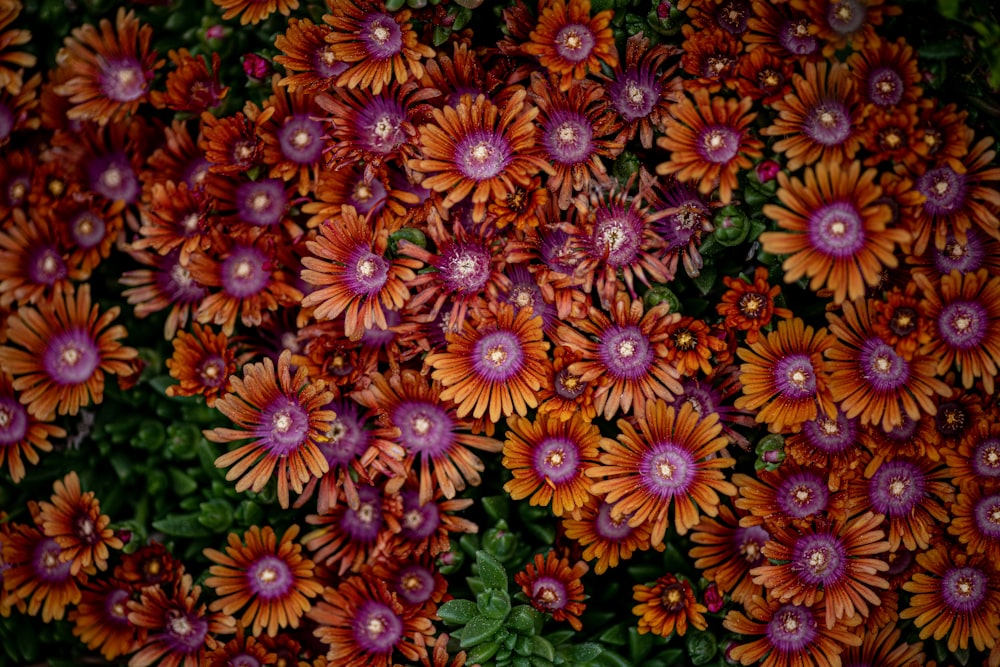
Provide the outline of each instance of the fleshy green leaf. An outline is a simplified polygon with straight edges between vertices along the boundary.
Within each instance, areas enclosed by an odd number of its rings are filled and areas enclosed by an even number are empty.
[[[460,645],[462,649],[472,647],[492,639],[494,634],[503,626],[503,619],[497,619],[491,618],[481,615],[476,615],[471,618],[463,629]]]
[[[477,558],[478,570],[479,576],[485,588],[499,590],[506,592],[508,587],[508,580],[505,568],[500,562],[486,551],[481,550],[476,553]]]
[[[446,623],[450,625],[463,625],[469,622],[478,612],[477,606],[473,601],[462,599],[454,599],[443,604],[438,610],[438,616]]]

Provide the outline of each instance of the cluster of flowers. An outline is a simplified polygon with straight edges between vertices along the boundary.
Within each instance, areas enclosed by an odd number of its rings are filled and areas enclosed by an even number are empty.
[[[164,314],[172,397],[200,396],[235,425],[204,434],[224,447],[216,462],[239,492],[275,486],[281,508],[316,508],[278,538],[270,526],[230,535],[225,552],[207,549],[209,604],[183,565],[156,542],[108,563],[123,541],[74,472],[57,482],[52,500],[30,505],[30,520],[0,523],[0,611],[70,619],[79,638],[108,659],[131,654],[130,666],[215,664],[462,665],[433,621],[448,588],[439,568],[454,535],[478,529],[461,515],[491,456],[510,472],[504,488],[514,499],[549,508],[562,526],[558,543],[514,578],[535,607],[580,630],[587,561],[599,576],[635,554],[686,538],[702,584],[669,574],[634,589],[639,632],[666,635],[707,628],[706,613],[725,611],[723,627],[738,636],[726,656],[747,665],[929,665],[920,636],[1000,662],[1000,409],[993,397],[1000,353],[1000,178],[990,137],[977,137],[964,112],[923,95],[918,55],[904,39],[888,40],[876,30],[901,10],[880,0],[686,0],[658,5],[662,22],[683,24],[672,45],[637,33],[616,44],[611,11],[591,11],[590,0],[516,0],[503,10],[504,37],[486,47],[465,30],[432,48],[435,27],[454,19],[441,4],[393,10],[374,0],[329,0],[320,22],[293,16],[298,0],[215,0],[229,18],[256,25],[277,12],[288,17],[266,98],[225,116],[219,55],[152,51],[153,29],[130,12],[71,31],[51,72],[35,73],[17,0],[0,0],[0,457],[15,484],[66,431],[55,422],[101,400],[110,375],[124,388],[141,382],[142,364],[115,307],[95,305],[89,282],[101,266],[130,258],[144,267],[120,275],[136,317]]]

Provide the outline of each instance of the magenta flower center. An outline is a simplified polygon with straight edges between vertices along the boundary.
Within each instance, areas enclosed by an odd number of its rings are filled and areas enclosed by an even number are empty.
[[[43,366],[46,372],[55,383],[63,386],[83,384],[90,380],[100,363],[100,354],[98,346],[90,336],[82,329],[73,329],[56,334],[50,339],[42,356]]]
[[[285,211],[286,201],[283,182],[277,179],[265,179],[258,181],[250,181],[240,184],[235,191],[235,201],[240,219],[250,224],[258,226],[271,226],[280,222]]]
[[[817,47],[817,39],[810,33],[810,22],[806,19],[799,19],[794,21],[790,21],[786,23],[780,28],[778,36],[778,42],[786,49],[793,54],[798,55],[808,55],[814,52]]]
[[[484,245],[473,243],[452,244],[442,253],[438,268],[447,287],[454,291],[465,293],[478,293],[489,281],[491,270],[490,253]]]
[[[182,655],[194,654],[203,647],[208,630],[208,622],[201,616],[174,609],[167,612],[167,620],[164,630],[164,637],[173,652]]]
[[[877,392],[890,392],[898,390],[905,386],[910,377],[908,362],[896,353],[894,349],[877,337],[868,339],[861,347],[859,355],[859,365],[862,376]]]
[[[985,309],[980,303],[973,301],[955,301],[943,307],[937,319],[938,330],[945,343],[954,348],[961,350],[968,350],[977,348],[987,336],[988,314]]]
[[[810,445],[828,454],[834,454],[844,451],[855,442],[857,429],[855,420],[848,420],[843,413],[839,413],[835,419],[831,419],[825,416],[821,416],[815,420],[806,422],[803,426],[803,431]]]
[[[362,486],[358,488],[359,504],[357,508],[346,508],[339,522],[339,528],[347,534],[351,540],[363,544],[374,544],[382,528],[382,515],[381,496],[379,490],[369,486]]]
[[[808,225],[808,233],[811,244],[821,254],[837,259],[845,259],[853,257],[862,249],[865,243],[865,231],[862,218],[853,204],[848,202],[834,202],[821,207],[809,216]]]
[[[642,483],[651,491],[665,500],[677,495],[685,494],[690,488],[696,472],[696,462],[688,450],[671,442],[662,442],[653,446],[642,455],[639,467]]]
[[[640,255],[644,223],[640,216],[630,209],[618,205],[603,206],[596,210],[590,250],[591,255],[597,258],[604,258],[608,265],[615,268],[622,268],[633,264]]]
[[[322,155],[324,134],[322,125],[307,114],[294,114],[285,119],[284,123],[278,134],[280,152],[284,158],[296,164],[307,165],[317,162]]]
[[[419,494],[414,491],[404,491],[402,495],[403,505],[403,512],[400,535],[406,539],[414,542],[423,540],[431,536],[437,529],[440,524],[440,512],[436,503],[432,501],[421,506],[419,499]]]
[[[925,475],[917,465],[905,460],[897,459],[882,464],[869,481],[868,490],[870,500],[876,512],[893,517],[908,516],[924,497],[926,486]]]
[[[552,112],[542,134],[542,142],[549,157],[558,163],[566,165],[575,165],[585,162],[593,152],[593,131],[590,123],[585,115],[560,109]]]
[[[996,540],[1000,539],[1000,494],[996,494],[984,497],[977,502],[974,509],[974,515],[977,527],[981,534],[992,540]]]
[[[6,396],[0,396],[0,447],[6,447],[22,442],[28,430],[28,417],[26,409],[14,398]]]
[[[52,245],[38,246],[31,252],[27,260],[26,273],[33,283],[41,285],[52,285],[67,275],[68,271],[66,264],[62,257]]]
[[[826,509],[829,496],[826,482],[817,474],[806,470],[791,475],[780,483],[777,489],[776,497],[779,505],[784,513],[791,517],[798,519],[813,515]]]
[[[501,329],[484,334],[474,345],[472,355],[473,366],[478,376],[492,383],[503,383],[509,381],[524,368],[524,357],[522,344],[520,338],[513,332]]]
[[[1000,477],[1000,439],[996,438],[988,438],[977,444],[971,457],[974,470],[977,475],[986,479]]]
[[[841,0],[830,4],[826,17],[828,25],[834,32],[844,36],[850,35],[860,29],[864,22],[867,15],[867,11],[863,3],[856,0]]]
[[[557,485],[573,480],[577,475],[580,458],[578,445],[569,438],[561,437],[549,437],[540,442],[535,448],[533,454],[533,467],[536,474]]]
[[[35,576],[43,581],[58,584],[65,582],[71,577],[70,572],[72,563],[68,560],[64,561],[60,559],[61,548],[54,539],[46,538],[39,541],[33,551],[32,565]]]
[[[563,26],[557,33],[554,40],[556,53],[562,58],[572,63],[579,63],[585,61],[589,56],[595,44],[595,38],[593,33],[587,25],[570,23]]]
[[[129,590],[119,589],[109,590],[104,600],[105,620],[110,620],[113,624],[121,627],[128,625],[128,617],[127,601],[131,598]]]
[[[597,533],[602,539],[616,542],[620,542],[632,534],[635,529],[628,525],[629,520],[633,514],[626,514],[616,517],[613,514],[613,505],[602,501],[597,516],[594,522],[594,528]]]
[[[140,193],[140,186],[138,178],[127,156],[121,152],[114,152],[108,154],[96,156],[87,163],[88,184],[91,189],[107,199],[114,201],[123,201],[129,204],[136,203]]]
[[[798,401],[813,397],[816,393],[816,374],[808,354],[786,354],[773,365],[773,374],[775,385],[782,397]]]
[[[403,46],[401,29],[392,16],[385,13],[370,13],[362,22],[359,33],[360,39],[369,56],[376,61],[386,60],[400,53]]]
[[[965,202],[967,188],[965,175],[956,172],[950,167],[945,166],[929,170],[917,179],[916,184],[917,190],[926,197],[923,207],[925,211],[931,215],[947,215],[961,208]]]
[[[390,653],[403,636],[404,629],[402,619],[388,606],[375,600],[366,600],[357,610],[352,625],[352,630],[354,637],[358,644],[365,653]]]
[[[599,352],[601,360],[610,375],[617,379],[636,380],[646,375],[652,365],[654,355],[653,350],[647,337],[636,325],[623,326],[611,325],[599,345]]]
[[[347,281],[353,293],[360,296],[372,297],[378,294],[387,282],[390,263],[381,256],[371,252],[367,246],[360,245],[356,247],[347,260]]]
[[[456,145],[455,162],[462,175],[475,181],[482,181],[491,179],[502,173],[512,158],[509,144],[503,137],[484,130],[477,130],[460,139]]]
[[[88,249],[96,247],[104,240],[106,232],[106,224],[103,218],[88,209],[80,212],[69,221],[69,230],[73,241],[81,248]]]
[[[407,140],[407,135],[403,126],[408,121],[405,109],[395,99],[383,95],[370,100],[358,115],[356,130],[356,138],[366,150],[381,155],[388,155],[397,151]]]
[[[847,555],[841,541],[833,535],[823,534],[812,534],[803,536],[796,542],[793,552],[791,568],[798,574],[800,579],[808,585],[820,585],[829,586],[834,584],[842,578],[846,570],[847,564]]]
[[[749,567],[753,567],[761,563],[764,559],[762,549],[764,545],[771,537],[766,530],[760,526],[751,526],[749,527],[740,527],[733,534],[733,543],[737,551]]]
[[[889,67],[878,67],[871,72],[868,81],[868,97],[876,105],[882,107],[890,107],[896,105],[903,96],[904,83],[902,78],[897,71]]]
[[[531,597],[536,607],[540,607],[550,612],[557,611],[565,607],[568,601],[566,586],[562,581],[553,577],[543,576],[539,576],[532,584],[531,591]]]
[[[981,569],[974,567],[951,568],[944,576],[941,582],[942,597],[951,611],[964,614],[970,614],[978,611],[987,594],[988,578]]]
[[[431,456],[438,456],[447,451],[452,444],[454,423],[448,413],[442,408],[430,402],[414,400],[402,401],[392,412],[391,420],[400,431],[400,442],[409,451]]]
[[[373,212],[377,213],[381,211],[387,200],[387,193],[384,184],[377,177],[370,180],[359,180],[353,187],[347,199],[347,203],[355,207],[358,213],[363,215]]]
[[[287,396],[280,396],[274,400],[261,412],[260,425],[257,429],[256,435],[273,455],[284,456],[296,450],[305,443],[310,429],[308,413],[298,402]]]
[[[850,136],[851,128],[851,121],[847,107],[842,102],[834,100],[823,100],[808,112],[803,127],[803,132],[812,140],[824,146],[836,146],[841,144]]]
[[[284,560],[274,555],[266,555],[259,558],[247,568],[246,576],[249,588],[252,593],[266,600],[282,599],[290,593],[294,585],[294,579],[292,571]]]
[[[251,246],[242,246],[238,245],[232,249],[229,256],[221,263],[221,275],[223,288],[227,294],[236,299],[245,299],[256,295],[263,291],[269,284],[271,275],[268,266],[268,257],[264,252]]]
[[[324,455],[331,468],[338,466],[345,466],[357,457],[361,456],[367,449],[370,441],[370,436],[358,419],[357,415],[352,413],[340,404],[335,404],[331,407],[337,415],[325,435],[317,440],[317,446]]]
[[[697,145],[697,151],[700,157],[712,163],[721,164],[727,163],[737,155],[740,147],[741,133],[729,127],[722,125],[710,125],[700,130]]]
[[[406,603],[410,605],[421,605],[432,597],[435,587],[434,575],[429,569],[423,566],[414,564],[401,569],[395,580],[395,592]]]
[[[806,647],[810,645],[817,635],[817,624],[812,614],[808,608],[800,605],[786,604],[778,608],[767,626],[767,635],[772,646],[781,654],[788,654],[800,652]]]
[[[963,274],[975,271],[982,267],[985,256],[985,245],[982,238],[973,228],[967,231],[966,244],[958,243],[953,237],[949,237],[943,250],[933,249],[932,254],[936,268],[941,276],[949,275],[953,269]]]
[[[611,82],[608,87],[608,94],[616,111],[620,114],[625,121],[630,122],[645,118],[651,113],[661,93],[661,89],[648,69],[629,68],[619,78]]]
[[[131,58],[123,58],[118,60],[104,61],[98,78],[101,91],[111,100],[122,103],[137,100],[146,94],[148,86],[146,75],[139,62]]]
[[[226,667],[261,667],[260,661],[254,657],[245,653],[241,653],[234,656],[226,662]]]

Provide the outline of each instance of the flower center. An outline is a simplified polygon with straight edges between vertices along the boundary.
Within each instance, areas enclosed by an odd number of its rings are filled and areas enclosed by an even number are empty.
[[[589,57],[595,44],[595,38],[588,26],[580,24],[567,24],[558,31],[554,40],[557,54],[562,58],[574,64],[583,62]]]
[[[599,347],[601,359],[610,375],[616,378],[631,380],[636,380],[646,375],[653,361],[653,351],[647,338],[637,326],[611,326]]]
[[[737,155],[740,145],[740,134],[729,127],[717,125],[702,129],[698,153],[705,159],[711,162],[720,164],[729,162]]]
[[[393,410],[391,416],[393,424],[400,429],[400,442],[407,449],[413,452],[436,456],[448,450],[452,443],[453,420],[444,409],[432,403],[420,401],[403,401]]]
[[[828,100],[820,103],[809,112],[804,124],[803,131],[812,140],[825,146],[836,146],[841,144],[849,137],[851,130],[851,120],[846,106],[838,101]]]
[[[867,13],[863,5],[856,0],[844,0],[833,3],[828,10],[827,17],[828,26],[835,32],[844,36],[852,34],[861,28]]]
[[[282,598],[289,594],[294,584],[292,571],[286,562],[278,556],[266,555],[261,557],[248,568],[247,575],[250,591],[266,600]]]
[[[949,167],[946,166],[929,170],[917,179],[916,186],[918,191],[925,195],[924,210],[932,215],[947,215],[961,208],[965,203],[967,187],[965,175],[959,174]]]
[[[777,500],[782,511],[792,518],[801,519],[821,512],[826,508],[829,496],[826,483],[815,473],[804,471],[792,475],[781,483],[777,490]]]
[[[593,151],[593,133],[590,122],[583,114],[558,109],[553,111],[543,132],[542,142],[550,158],[561,164],[568,165],[573,165],[585,162],[590,156]]]
[[[384,13],[374,13],[367,16],[362,23],[361,40],[366,48],[368,56],[378,61],[387,60],[397,55],[402,49],[403,45],[401,29],[392,16]]]
[[[773,368],[775,387],[782,397],[792,400],[803,400],[815,396],[817,388],[815,371],[809,355],[803,354],[788,354],[776,363]]]
[[[555,484],[560,484],[574,479],[577,475],[580,460],[578,444],[567,438],[559,437],[551,437],[543,440],[536,446],[533,457],[535,472],[542,478]]]
[[[821,253],[836,259],[844,259],[856,256],[864,245],[866,237],[863,220],[853,204],[846,202],[836,202],[822,206],[810,215],[808,222],[808,234],[813,246]]]
[[[533,583],[532,590],[532,599],[536,605],[551,612],[562,609],[567,604],[567,592],[564,583],[559,580],[552,577],[540,577]]]
[[[792,569],[797,572],[802,581],[808,585],[820,585],[829,586],[840,580],[846,569],[846,555],[839,539],[831,535],[821,534],[811,534],[802,536],[795,545],[793,552]]]
[[[779,608],[768,623],[767,632],[770,642],[779,654],[786,655],[800,652],[814,640],[817,633],[815,620],[807,608],[799,605],[787,604]]]
[[[662,498],[667,498],[686,493],[689,489],[696,473],[696,464],[690,452],[686,449],[670,442],[664,442],[656,445],[643,454],[640,464],[640,472],[643,484],[651,491]]]
[[[93,376],[100,362],[100,352],[93,340],[82,330],[72,330],[54,335],[43,354],[43,366],[53,381],[60,385],[76,385],[88,382]]]
[[[878,391],[894,391],[904,386],[909,379],[909,364],[895,352],[893,348],[878,338],[873,338],[868,340],[862,345],[859,356],[861,376],[866,380]]]
[[[952,347],[962,350],[974,349],[980,345],[986,337],[988,326],[988,314],[980,303],[973,301],[956,301],[944,306],[938,318],[938,329],[945,342]]]
[[[941,582],[944,601],[951,611],[966,614],[976,613],[987,594],[988,577],[978,568],[972,567],[952,568],[945,574]]]
[[[524,357],[522,343],[516,333],[505,330],[496,330],[481,337],[476,343],[474,349],[474,358],[480,362],[474,364],[474,368],[478,375],[490,382],[508,382],[524,367]]]
[[[395,612],[388,606],[374,600],[366,600],[358,610],[353,623],[353,633],[358,645],[364,653],[390,653],[403,636],[404,630],[403,622]]]

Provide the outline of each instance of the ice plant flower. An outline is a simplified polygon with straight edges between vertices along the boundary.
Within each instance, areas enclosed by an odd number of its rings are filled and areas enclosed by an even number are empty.
[[[696,545],[690,549],[689,555],[694,561],[694,567],[702,571],[704,577],[715,584],[720,594],[729,593],[734,601],[747,606],[753,597],[763,595],[763,587],[754,583],[749,574],[750,570],[764,562],[762,547],[770,538],[770,533],[762,526],[741,526],[738,517],[728,505],[721,504],[717,518],[702,517],[691,533],[691,541]]]
[[[214,563],[209,569],[210,576],[204,582],[221,597],[210,604],[210,610],[232,615],[245,608],[240,624],[246,628],[251,627],[255,637],[264,631],[273,638],[282,628],[298,628],[301,617],[312,607],[309,599],[322,593],[323,586],[314,576],[314,563],[301,555],[302,545],[293,541],[299,532],[299,525],[292,525],[278,540],[272,527],[253,526],[241,537],[230,532],[225,554],[212,548],[204,550],[205,556]]]
[[[614,68],[619,62],[610,23],[614,13],[612,10],[604,10],[591,17],[591,1],[585,0],[554,0],[542,9],[535,28],[531,31],[528,41],[521,46],[524,53],[537,56],[542,67],[559,79],[560,90],[568,91],[573,83],[585,78],[588,72],[600,72],[602,63]]]
[[[666,638],[676,631],[677,636],[684,636],[689,626],[698,630],[706,630],[707,621],[702,614],[708,609],[696,600],[689,581],[678,580],[676,576],[668,573],[657,579],[653,586],[633,585],[633,599],[640,604],[633,607],[632,614],[639,616],[638,627],[639,635],[651,632]]]
[[[35,465],[40,461],[39,452],[52,452],[52,444],[48,438],[64,438],[67,432],[59,426],[35,419],[19,401],[10,377],[5,372],[0,372],[0,468],[5,464],[12,481],[15,485],[25,477],[25,461]]]
[[[12,524],[10,529],[0,533],[0,562],[4,563],[0,580],[4,593],[4,609],[25,603],[26,614],[33,616],[40,614],[45,623],[63,618],[68,608],[79,603],[81,599],[80,582],[87,580],[85,575],[75,576],[71,573],[71,561],[62,557],[62,549],[54,538],[48,537],[32,525]]]
[[[569,558],[561,557],[554,551],[549,551],[545,556],[540,553],[534,555],[533,563],[529,563],[524,570],[515,574],[514,580],[536,610],[551,614],[554,620],[567,622],[578,632],[582,630],[582,623],[579,618],[586,606],[584,602],[584,589],[581,578],[590,568],[583,560],[570,567]]]
[[[81,571],[106,570],[111,549],[121,549],[124,543],[109,526],[111,520],[109,516],[100,514],[100,504],[93,491],[83,492],[76,472],[72,471],[61,480],[56,481],[51,502],[39,502],[37,522],[46,536],[54,539],[61,548],[60,559],[71,563],[71,574],[77,576]]]
[[[325,474],[330,469],[316,442],[327,432],[335,415],[324,407],[334,398],[322,382],[310,381],[303,366],[291,374],[291,351],[285,350],[279,358],[277,368],[269,357],[243,369],[243,378],[233,376],[230,381],[234,390],[217,400],[216,408],[235,423],[239,428],[217,428],[205,431],[205,437],[213,442],[224,443],[248,439],[252,441],[216,458],[215,465],[220,468],[230,468],[226,475],[227,481],[236,481],[236,491],[241,492],[250,489],[258,493],[272,478],[276,478],[278,498],[282,507],[289,506],[289,488],[300,494],[309,479]]]
[[[76,415],[82,407],[103,401],[105,374],[124,376],[132,373],[131,361],[138,356],[137,350],[120,344],[127,332],[123,325],[113,323],[121,310],[117,305],[101,313],[97,304],[92,305],[89,284],[83,284],[73,293],[31,306],[23,306],[7,320],[7,345],[0,346],[0,364],[13,378],[12,385],[30,414],[43,422],[57,413]]]
[[[746,331],[746,344],[751,345],[756,344],[760,338],[761,330],[768,326],[774,316],[786,319],[792,317],[792,311],[787,308],[775,306],[775,300],[781,292],[780,286],[770,284],[768,278],[769,272],[766,267],[758,266],[755,270],[751,282],[741,277],[723,276],[723,283],[728,289],[723,293],[720,303],[715,306],[718,314],[724,317],[726,328]]]
[[[145,643],[147,634],[145,629],[140,629],[129,621],[127,602],[132,598],[133,590],[131,585],[116,578],[95,580],[87,583],[82,587],[81,598],[77,606],[68,613],[68,620],[74,624],[73,634],[92,650],[99,650],[106,660],[111,661],[117,658],[136,651]]]
[[[604,574],[609,567],[614,568],[623,560],[629,560],[636,551],[647,551],[650,547],[650,531],[648,525],[629,526],[630,515],[613,516],[613,505],[590,494],[578,518],[571,516],[564,517],[563,526],[567,538],[574,540],[583,548],[583,558],[589,561],[598,560],[592,565],[596,574]]]

